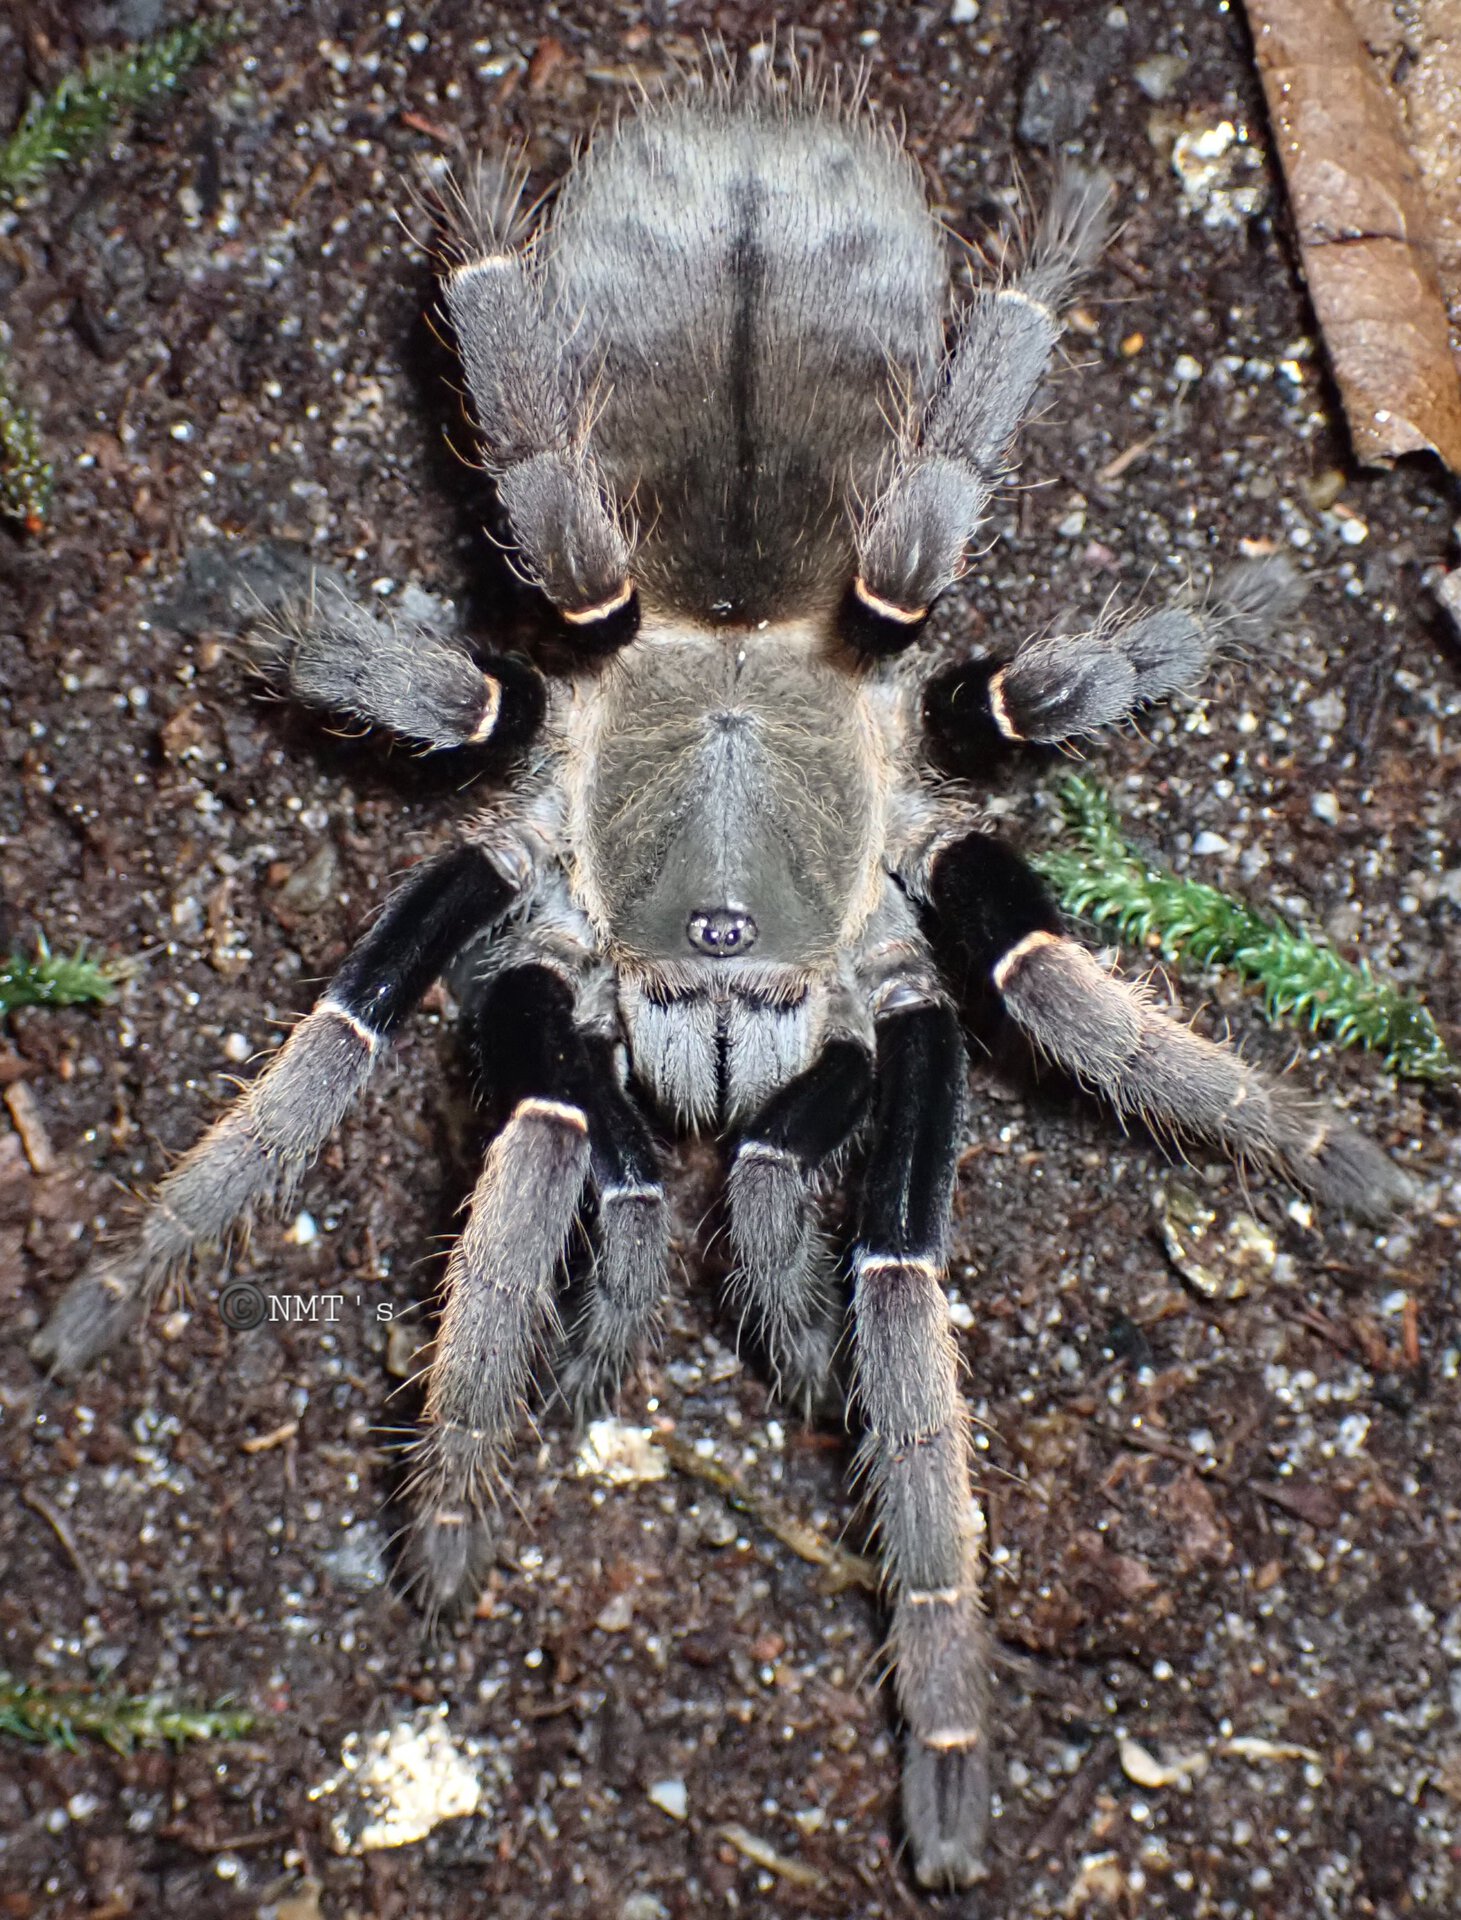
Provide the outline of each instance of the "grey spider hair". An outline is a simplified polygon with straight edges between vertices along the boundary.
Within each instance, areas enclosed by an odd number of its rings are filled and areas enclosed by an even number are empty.
[[[36,1351],[66,1372],[88,1365],[195,1255],[292,1191],[426,985],[452,967],[481,1077],[503,1112],[450,1263],[413,1470],[409,1560],[429,1609],[473,1597],[485,1567],[491,1486],[549,1328],[575,1217],[589,1210],[595,1251],[561,1375],[580,1403],[611,1393],[652,1334],[667,1274],[668,1212],[647,1113],[724,1136],[733,1278],[784,1392],[811,1398],[825,1380],[848,1313],[852,1379],[887,1573],[897,1702],[906,1733],[903,1812],[915,1875],[925,1886],[965,1886],[983,1875],[991,1771],[988,1659],[968,1433],[942,1276],[967,1077],[954,982],[992,994],[1033,1045],[1123,1111],[1281,1173],[1334,1203],[1375,1215],[1405,1200],[1406,1179],[1369,1141],[1180,1023],[1069,940],[1035,876],[985,826],[970,791],[930,774],[924,721],[956,736],[967,761],[1012,741],[1072,741],[1198,681],[1224,633],[1258,642],[1297,598],[1285,565],[1259,561],[1155,611],[1038,637],[997,667],[969,662],[931,688],[918,639],[931,605],[957,578],[1057,348],[1061,304],[1101,249],[1110,190],[1100,176],[1067,167],[1013,270],[952,308],[948,248],[908,152],[859,100],[722,77],[647,105],[590,144],[537,224],[520,220],[511,169],[463,191],[444,255],[443,295],[479,439],[525,572],[575,664],[548,685],[518,659],[473,650],[446,615],[390,623],[329,575],[279,613],[265,651],[298,697],[439,751],[507,737],[526,743],[519,777],[399,890],[279,1054],[162,1184],[130,1245],[102,1255],[60,1301]],[[858,1152],[860,1202],[844,1269],[818,1220],[819,1181]]]

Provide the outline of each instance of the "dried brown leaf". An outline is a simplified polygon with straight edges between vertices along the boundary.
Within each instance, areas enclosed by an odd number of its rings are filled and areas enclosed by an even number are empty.
[[[1342,0],[1246,0],[1258,62],[1290,195],[1312,301],[1342,396],[1356,453],[1365,464],[1387,464],[1402,453],[1433,449],[1452,469],[1461,470],[1461,379],[1453,353],[1436,249],[1436,231],[1419,170],[1407,146],[1398,106]]]

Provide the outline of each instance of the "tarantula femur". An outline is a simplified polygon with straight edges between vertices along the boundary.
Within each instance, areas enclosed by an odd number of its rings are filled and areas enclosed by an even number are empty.
[[[784,1389],[816,1389],[849,1316],[853,1384],[888,1576],[897,1700],[906,1729],[905,1823],[919,1881],[963,1885],[982,1874],[990,1785],[988,1666],[968,1439],[942,1273],[967,1074],[952,979],[989,988],[1036,1047],[1125,1112],[1279,1170],[1329,1201],[1374,1213],[1403,1199],[1407,1183],[1375,1147],[1181,1024],[1067,938],[1041,883],[985,826],[970,792],[933,777],[922,745],[928,665],[917,643],[931,604],[959,575],[1060,338],[1060,305],[1102,244],[1108,185],[1074,168],[1062,173],[1017,265],[952,308],[948,245],[906,151],[864,108],[806,86],[723,79],[683,89],[593,141],[532,236],[517,235],[511,192],[476,194],[453,236],[443,286],[477,429],[524,571],[576,653],[574,669],[547,684],[519,660],[476,653],[450,624],[383,620],[326,577],[280,621],[274,659],[297,695],[441,750],[513,733],[530,742],[516,779],[398,891],[280,1053],[163,1183],[130,1248],[104,1257],[61,1300],[38,1351],[64,1370],[89,1363],[199,1250],[288,1193],[429,981],[454,965],[480,1072],[504,1112],[450,1262],[414,1468],[410,1557],[430,1607],[473,1595],[485,1563],[489,1488],[546,1329],[575,1216],[591,1209],[595,1256],[563,1369],[581,1400],[612,1390],[652,1330],[667,1275],[667,1212],[648,1115],[724,1136],[734,1276]],[[1221,639],[1260,639],[1295,597],[1283,564],[1258,561],[1160,611],[1029,641],[996,670],[974,663],[940,679],[939,715],[974,763],[981,743],[1070,741],[1198,680]],[[853,1145],[861,1155],[848,1304],[817,1216],[818,1177]]]

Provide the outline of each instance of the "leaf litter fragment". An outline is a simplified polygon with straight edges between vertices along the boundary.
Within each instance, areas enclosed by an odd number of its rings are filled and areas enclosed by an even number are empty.
[[[1245,0],[1257,59],[1292,206],[1310,295],[1346,412],[1356,455],[1364,465],[1388,465],[1402,454],[1433,450],[1452,470],[1461,471],[1461,373],[1453,353],[1438,248],[1436,216],[1427,202],[1425,182],[1406,141],[1398,104],[1370,55],[1345,0]],[[1460,33],[1451,58],[1461,64]]]

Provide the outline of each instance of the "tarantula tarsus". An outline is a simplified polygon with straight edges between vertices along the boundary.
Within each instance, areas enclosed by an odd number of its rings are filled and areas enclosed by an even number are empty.
[[[846,1303],[818,1217],[818,1181],[855,1140],[862,1147],[861,1198],[849,1257],[851,1372],[889,1582],[897,1699],[907,1734],[903,1814],[919,1881],[963,1885],[981,1875],[991,1779],[987,1660],[966,1420],[942,1277],[967,1073],[953,975],[988,987],[1035,1047],[1126,1113],[1279,1170],[1328,1200],[1374,1214],[1404,1197],[1404,1179],[1370,1143],[1190,1030],[1067,938],[1043,886],[985,826],[970,795],[932,776],[922,747],[927,666],[916,645],[932,604],[957,578],[1059,341],[1061,304],[1101,247],[1109,188],[1098,176],[1066,170],[1013,270],[953,303],[948,245],[907,151],[862,105],[807,86],[718,78],[648,106],[590,144],[533,236],[521,233],[511,191],[463,192],[442,279],[477,430],[524,570],[576,651],[572,671],[547,684],[515,658],[475,655],[447,623],[390,622],[324,579],[276,637],[279,665],[297,695],[442,750],[515,728],[532,742],[517,781],[401,887],[276,1057],[163,1183],[134,1240],[73,1284],[38,1344],[63,1369],[87,1364],[200,1249],[291,1189],[428,983],[469,952],[467,1016],[479,1068],[504,1110],[449,1266],[415,1463],[410,1555],[430,1607],[472,1596],[485,1564],[489,1488],[547,1329],[574,1219],[591,1208],[596,1253],[563,1367],[580,1400],[612,1390],[652,1332],[667,1273],[667,1211],[646,1106],[670,1123],[724,1135],[734,1279],[786,1390],[814,1391],[837,1347]],[[943,679],[939,711],[964,748],[1082,737],[1198,680],[1220,641],[1260,639],[1291,602],[1283,565],[1257,562],[1161,610],[1026,641],[997,671],[974,663]]]

